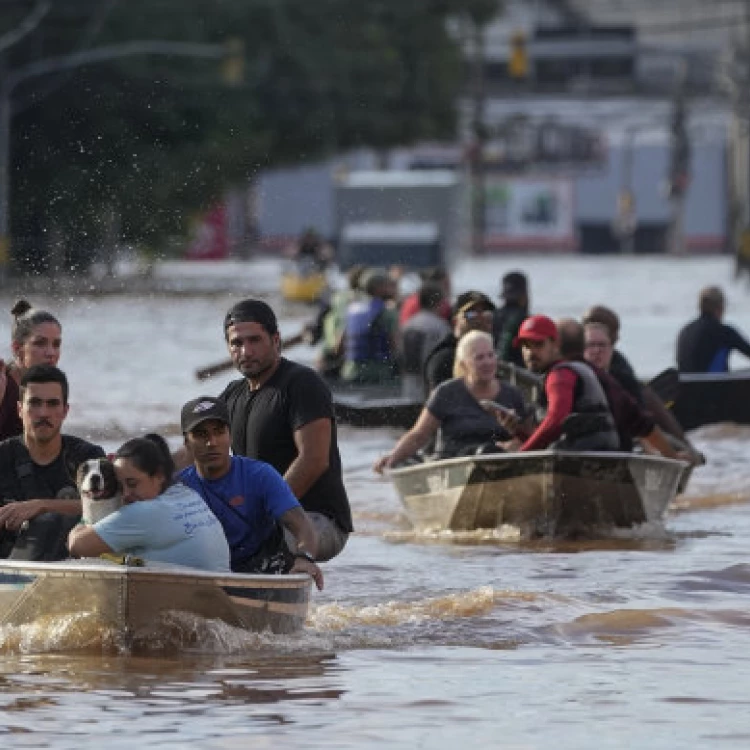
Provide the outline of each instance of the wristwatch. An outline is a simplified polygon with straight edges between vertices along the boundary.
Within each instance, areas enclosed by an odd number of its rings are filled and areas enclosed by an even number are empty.
[[[315,564],[315,560],[309,552],[305,551],[298,551],[294,553],[294,558],[302,558],[314,564]]]

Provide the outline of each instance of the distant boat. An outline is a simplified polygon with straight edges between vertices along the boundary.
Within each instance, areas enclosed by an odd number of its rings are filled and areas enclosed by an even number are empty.
[[[427,531],[492,529],[505,525],[517,527],[527,536],[561,536],[590,533],[614,527],[627,528],[646,522],[661,520],[669,504],[676,495],[681,477],[687,466],[684,462],[630,453],[568,452],[549,451],[473,456],[429,462],[391,470],[389,475],[404,505],[408,517],[416,530]]]
[[[325,272],[312,263],[304,261],[290,263],[282,272],[280,287],[281,295],[285,300],[294,302],[311,303],[317,302],[322,296],[328,285],[328,280]]]
[[[360,427],[371,427],[386,426],[400,428],[410,428],[415,422],[423,407],[423,399],[404,394],[400,381],[392,384],[363,384],[349,383],[339,380],[327,380],[331,390],[336,418],[339,423]]]
[[[750,370],[746,369],[732,372],[720,373],[680,374],[677,396],[673,406],[674,414],[684,429],[693,429],[705,425],[723,422],[731,422],[739,424],[750,424]]]
[[[0,561],[0,625],[26,625],[43,618],[89,613],[94,615],[103,627],[110,628],[118,635],[118,643],[125,645],[137,634],[157,624],[161,614],[177,611],[219,620],[236,627],[256,632],[291,633],[303,628],[310,604],[311,578],[306,575],[266,575],[222,574],[179,566],[147,563],[144,567],[127,566],[96,559],[55,562]]]

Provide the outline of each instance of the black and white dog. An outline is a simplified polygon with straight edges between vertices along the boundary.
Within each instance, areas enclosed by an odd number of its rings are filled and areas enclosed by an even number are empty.
[[[85,524],[91,525],[119,509],[122,505],[122,492],[112,462],[105,458],[85,460],[78,468],[76,479],[78,490],[82,503],[82,519]]]

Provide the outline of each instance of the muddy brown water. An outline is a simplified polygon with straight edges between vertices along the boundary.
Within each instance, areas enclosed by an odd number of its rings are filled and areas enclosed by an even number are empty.
[[[5,748],[111,748],[382,747],[451,749],[468,741],[479,747],[534,748],[747,748],[750,744],[750,659],[748,655],[750,579],[750,427],[717,425],[694,432],[695,442],[709,457],[664,522],[599,539],[522,541],[505,531],[417,536],[411,531],[390,483],[371,474],[370,465],[398,437],[398,431],[340,429],[341,452],[358,532],[340,557],[325,565],[326,589],[316,594],[305,632],[294,636],[251,635],[211,621],[197,621],[175,613],[161,624],[159,635],[121,654],[88,615],[0,630],[0,734]],[[134,433],[176,424],[180,403],[202,393],[216,393],[230,377],[200,385],[191,378],[193,369],[223,356],[220,321],[230,302],[241,295],[220,291],[221,270],[214,269],[218,291],[213,295],[40,298],[60,314],[65,330],[62,365],[71,379],[70,432],[95,435],[110,448]],[[465,263],[455,274],[456,291],[474,286],[495,294],[499,275],[520,265],[530,271],[534,308],[556,316],[580,313],[588,304],[607,300],[623,317],[623,348],[645,376],[671,365],[675,330],[693,314],[697,289],[707,282],[724,284],[730,296],[728,318],[750,331],[750,292],[730,283],[727,260],[603,259],[513,259]],[[269,264],[248,272],[248,289],[273,295],[277,276]],[[293,331],[310,311],[278,302],[284,330]],[[293,355],[311,362],[311,352],[300,347]]]

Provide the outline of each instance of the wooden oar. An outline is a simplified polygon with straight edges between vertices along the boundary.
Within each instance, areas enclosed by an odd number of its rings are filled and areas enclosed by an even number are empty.
[[[198,369],[194,372],[197,380],[206,380],[216,375],[231,370],[234,366],[232,359],[226,359]],[[302,331],[294,336],[287,338],[281,340],[281,349],[283,350],[304,342],[306,333]]]

